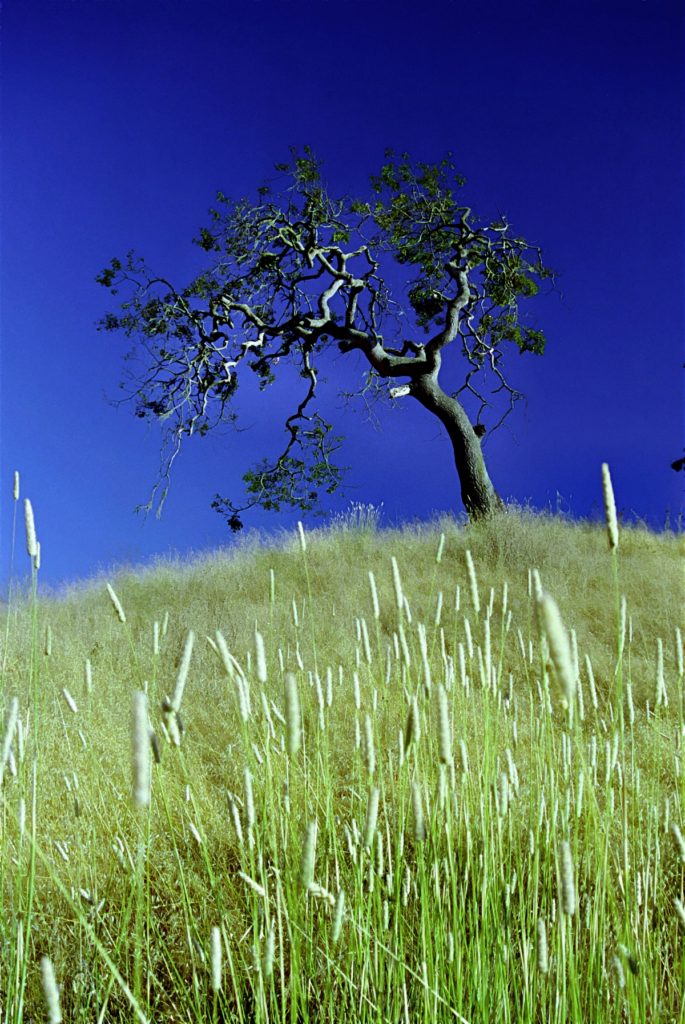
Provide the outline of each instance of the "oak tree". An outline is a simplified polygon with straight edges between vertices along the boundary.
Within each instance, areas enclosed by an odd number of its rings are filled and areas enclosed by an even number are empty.
[[[484,418],[495,408],[499,424],[522,396],[505,375],[506,352],[542,354],[546,335],[529,324],[522,307],[553,274],[543,263],[540,248],[513,231],[505,217],[483,221],[459,198],[465,180],[457,174],[449,156],[435,165],[388,153],[365,198],[332,197],[324,181],[320,163],[309,147],[276,167],[279,177],[258,189],[255,199],[234,201],[219,192],[208,222],[194,241],[207,254],[204,270],[182,286],[153,272],[135,252],[114,260],[96,278],[117,297],[118,306],[97,324],[101,330],[121,332],[133,340],[139,370],[131,375],[128,394],[139,417],[157,419],[165,431],[162,470],[146,509],[165,501],[173,463],[185,440],[236,418],[235,397],[241,375],[256,374],[260,390],[267,390],[286,363],[296,367],[303,384],[284,423],[284,443],[276,458],[263,460],[243,476],[246,493],[240,503],[218,493],[212,503],[234,530],[241,528],[243,513],[256,506],[276,510],[285,504],[307,511],[320,507],[320,499],[340,485],[343,471],[334,459],[342,441],[316,407],[321,367],[331,370],[331,354],[359,353],[365,367],[359,390],[367,397],[414,400],[441,422],[451,442],[463,505],[471,519],[491,515],[503,506],[487,471],[483,451]],[[458,388],[448,392],[440,379],[449,360],[451,379],[459,371]],[[463,402],[477,409],[473,423]]]

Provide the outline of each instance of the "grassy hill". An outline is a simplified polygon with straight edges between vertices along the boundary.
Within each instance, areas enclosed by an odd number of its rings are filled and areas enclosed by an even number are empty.
[[[3,725],[0,856],[0,1000],[3,1024],[33,1020],[209,1022],[214,1021],[533,1022],[680,1021],[685,973],[685,785],[683,773],[683,539],[638,528],[622,528],[618,550],[610,552],[604,527],[514,510],[494,521],[460,528],[451,520],[401,530],[345,529],[314,531],[197,559],[91,581],[58,597],[43,597],[34,571],[32,593],[12,598],[0,622]]]

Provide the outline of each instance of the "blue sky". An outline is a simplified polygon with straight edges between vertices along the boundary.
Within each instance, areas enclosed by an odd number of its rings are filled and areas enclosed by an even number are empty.
[[[112,304],[94,278],[111,258],[135,247],[157,271],[185,284],[203,255],[191,244],[218,189],[235,196],[250,194],[294,146],[310,143],[321,159],[332,192],[360,194],[389,146],[434,161],[450,149],[467,182],[464,198],[485,216],[505,211],[516,230],[542,246],[547,262],[558,271],[558,292],[535,301],[530,310],[549,338],[546,355],[511,359],[511,379],[528,397],[485,446],[492,479],[502,495],[587,516],[601,507],[600,464],[610,462],[619,508],[658,527],[683,509],[682,475],[669,468],[683,447],[683,15],[677,0],[511,3],[249,0],[239,3],[70,0],[4,0],[2,11],[0,566],[4,586],[9,575],[13,470],[21,472],[22,495],[32,498],[43,555],[42,579],[53,586],[121,564],[230,544],[234,538],[209,503],[216,492],[240,496],[242,473],[280,443],[284,390],[242,404],[243,433],[226,432],[189,444],[178,462],[162,519],[137,517],[133,508],[146,500],[158,469],[160,433],[107,400],[117,397],[126,341],[95,331],[94,323]],[[356,366],[342,357],[331,366],[324,404],[346,436],[347,491],[330,504],[336,510],[353,501],[383,505],[385,523],[461,509],[449,443],[436,422],[418,406],[386,411],[378,432],[363,422],[362,408],[336,399],[336,381],[352,384]],[[273,531],[294,525],[298,512],[254,513],[245,524]],[[20,533],[15,572],[27,570]]]

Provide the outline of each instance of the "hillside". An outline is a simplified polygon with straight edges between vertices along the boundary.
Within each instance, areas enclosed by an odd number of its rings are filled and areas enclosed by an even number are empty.
[[[313,531],[114,576],[77,585],[58,597],[13,595],[0,626],[4,723],[1,850],[0,999],[8,1023],[42,1016],[41,956],[53,965],[65,1021],[240,1021],[442,1021],[676,1021],[685,980],[685,786],[683,779],[682,537],[622,527],[618,552],[609,551],[605,527],[514,510],[496,520],[464,528],[449,520],[399,530],[347,529]]]

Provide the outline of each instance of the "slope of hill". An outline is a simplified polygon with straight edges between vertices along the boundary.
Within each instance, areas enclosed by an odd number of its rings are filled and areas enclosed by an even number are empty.
[[[340,1021],[346,1013],[361,1021],[671,1021],[679,1016],[685,972],[685,786],[683,775],[682,539],[622,528],[618,551],[609,551],[606,529],[514,509],[495,521],[459,528],[450,520],[398,530],[322,530],[147,569],[81,585],[58,597],[12,597],[0,627],[3,696],[0,998],[6,1023],[39,1018],[52,964],[65,1021]]]

